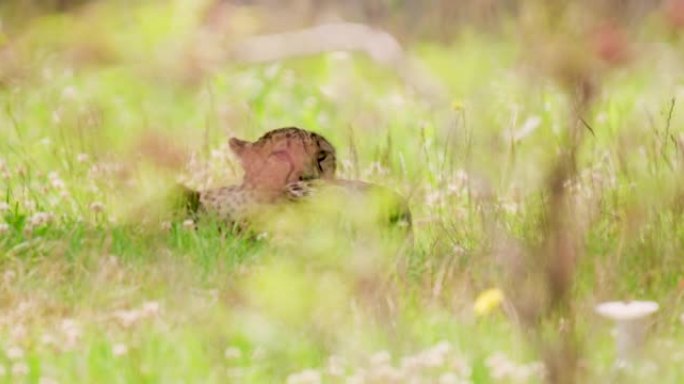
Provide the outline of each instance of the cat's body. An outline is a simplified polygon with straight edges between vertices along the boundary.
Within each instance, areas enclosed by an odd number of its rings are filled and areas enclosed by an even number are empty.
[[[411,228],[411,215],[405,200],[394,192],[381,186],[353,180],[335,179],[336,161],[334,146],[320,135],[293,126],[270,131],[254,142],[249,142],[233,138],[230,142],[231,149],[238,157],[245,172],[242,184],[200,191],[184,190],[185,206],[195,218],[208,214],[232,227],[243,227],[268,220],[269,208],[300,203],[316,202],[332,205],[330,208],[348,211],[360,206],[362,213],[371,213],[382,223]]]

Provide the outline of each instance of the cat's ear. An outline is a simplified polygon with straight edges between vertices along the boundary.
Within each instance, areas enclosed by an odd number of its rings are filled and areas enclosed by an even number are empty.
[[[234,138],[230,138],[229,143],[230,148],[235,155],[241,158],[245,151],[251,144],[250,142],[233,137]]]

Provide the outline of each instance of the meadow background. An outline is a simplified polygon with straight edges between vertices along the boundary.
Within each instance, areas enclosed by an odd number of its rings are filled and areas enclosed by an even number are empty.
[[[684,3],[680,1],[417,1],[45,1],[15,0],[0,5],[0,382],[59,383],[159,382],[314,383],[377,383],[684,382],[684,253],[684,110]],[[292,125],[320,132],[337,147],[341,176],[387,185],[407,197],[413,214],[415,245],[398,251],[376,236],[343,232],[325,222],[299,229],[292,239],[247,239],[222,233],[213,225],[189,225],[169,211],[164,196],[178,180],[197,188],[239,183],[240,171],[226,144],[229,136],[254,139],[269,129]],[[315,55],[256,60],[240,50],[254,35],[271,35],[342,20],[364,24],[370,39],[350,37],[360,53],[334,49]],[[655,300],[662,306],[650,323],[650,336],[641,357],[624,370],[616,370],[611,324],[594,313],[594,305],[605,300]]]

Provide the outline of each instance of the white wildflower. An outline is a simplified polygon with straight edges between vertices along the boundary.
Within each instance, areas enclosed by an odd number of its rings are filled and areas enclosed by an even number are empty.
[[[143,316],[148,317],[155,316],[159,314],[161,309],[161,306],[159,302],[153,301],[149,301],[143,303],[141,311],[142,311]]]
[[[78,90],[73,86],[68,86],[63,89],[61,96],[62,98],[67,100],[71,100],[75,99],[78,95]]]
[[[300,372],[289,375],[287,379],[287,384],[318,384],[322,382],[321,372],[311,369],[307,369]]]
[[[542,120],[539,116],[532,116],[527,119],[517,131],[513,134],[511,139],[516,142],[521,140],[533,133],[541,124]]]
[[[431,353],[436,353],[441,355],[445,355],[449,353],[451,350],[451,344],[447,341],[442,340],[444,341],[441,341],[435,345],[430,349]]]
[[[56,189],[60,190],[64,188],[65,184],[63,180],[54,172],[53,172],[49,174],[50,185],[55,189]]]
[[[352,375],[348,377],[347,376],[346,384],[365,384],[366,380],[365,379],[365,373],[363,370],[359,370]]]
[[[388,96],[383,100],[388,106],[396,108],[402,108],[405,104],[406,106],[406,99],[402,93],[396,92],[394,93],[393,93]]]
[[[432,191],[428,193],[427,193],[425,197],[425,202],[427,206],[433,207],[437,205],[441,205],[443,202],[444,197],[444,193],[440,191]]]
[[[335,355],[329,357],[326,371],[329,375],[334,376],[340,376],[344,375],[345,371],[344,366],[344,362],[342,358]]]
[[[8,347],[6,351],[6,355],[9,360],[19,360],[23,358],[24,356],[24,352],[22,348],[17,346],[10,346],[12,347]]]
[[[458,183],[454,182],[451,182],[447,184],[447,193],[451,195],[456,195],[460,193],[462,191],[463,187],[463,186]]]
[[[461,169],[458,169],[455,174],[455,178],[459,183],[463,184],[467,183],[469,179],[469,175],[468,174],[465,170]]]
[[[210,157],[213,159],[219,160],[223,160],[224,158],[224,154],[222,151],[213,149],[215,150],[213,150],[210,151]]]
[[[281,71],[281,65],[276,63],[277,64],[272,64],[268,66],[264,72],[265,77],[268,79],[274,79]]]
[[[387,365],[391,363],[391,356],[389,352],[387,351],[381,351],[374,354],[370,357],[369,361],[371,365],[376,366]]]
[[[400,382],[404,376],[402,371],[390,365],[383,365],[372,368],[372,369],[369,373],[372,382],[389,383],[396,383]]]
[[[112,346],[112,353],[115,357],[119,357],[127,354],[128,353],[128,349],[126,345],[122,343],[118,343]]]
[[[519,206],[517,203],[510,201],[504,201],[500,203],[500,204],[504,211],[509,214],[516,214],[520,211]]]
[[[18,362],[13,364],[11,370],[13,375],[16,376],[24,376],[29,373],[29,368],[27,364],[24,362]]]
[[[29,225],[33,227],[38,227],[43,225],[47,223],[52,220],[53,216],[49,213],[41,212],[37,212],[29,218]]]
[[[262,360],[266,355],[264,348],[260,347],[258,347],[253,350],[251,358],[254,360]]]
[[[515,363],[511,362],[505,354],[497,352],[486,359],[485,364],[489,368],[490,372],[490,376],[496,380],[501,380],[512,376],[515,372],[517,367]]]
[[[464,358],[460,357],[454,357],[451,362],[451,368],[461,377],[466,378],[470,378],[472,374],[472,368],[468,362]]]
[[[44,345],[49,346],[53,346],[57,344],[57,340],[56,339],[53,335],[46,333],[41,336],[41,343]]]
[[[60,346],[67,350],[73,349],[80,338],[81,334],[81,329],[78,323],[71,319],[64,319],[61,323],[61,330],[64,336],[64,342]]]
[[[7,284],[11,283],[15,278],[16,276],[16,272],[13,270],[8,270],[3,273],[3,281]]]
[[[225,349],[224,354],[225,359],[230,360],[234,360],[239,359],[242,355],[242,353],[240,349],[236,347],[229,347]]]
[[[104,209],[104,204],[100,202],[92,202],[89,207],[92,212],[98,213],[102,212]]]
[[[446,360],[446,356],[451,348],[450,344],[446,341],[442,341],[434,346],[422,352],[417,356],[419,361],[422,366],[427,367],[438,367],[444,364]]]
[[[22,204],[26,210],[30,211],[34,211],[36,209],[36,205],[35,201],[27,199],[23,200]]]
[[[420,371],[421,367],[420,360],[415,356],[407,356],[402,358],[400,367],[403,372],[407,374],[414,374]]]
[[[9,333],[11,339],[14,340],[21,340],[25,339],[28,335],[28,333],[25,326],[21,324],[17,324],[13,326],[12,326]]]
[[[440,384],[459,384],[462,382],[460,378],[455,373],[451,372],[446,372],[439,376],[438,382]]]
[[[114,312],[114,316],[120,323],[124,328],[128,328],[138,321],[142,317],[140,312],[136,310],[121,310]]]

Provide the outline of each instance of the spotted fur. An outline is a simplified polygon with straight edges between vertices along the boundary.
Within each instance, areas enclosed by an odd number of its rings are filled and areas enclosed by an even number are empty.
[[[233,138],[229,141],[231,149],[239,159],[244,171],[242,184],[196,192],[189,190],[187,208],[192,214],[207,213],[226,223],[239,224],[260,208],[288,200],[296,200],[309,195],[312,188],[308,185],[309,181],[319,179],[333,179],[336,171],[336,158],[334,146],[321,135],[295,127],[288,127],[271,130],[253,142]]]
[[[321,135],[295,127],[287,127],[273,130],[268,132],[254,142],[250,142],[234,138],[230,140],[230,148],[238,157],[244,170],[243,184],[252,184],[261,188],[267,187],[274,183],[279,187],[292,182],[319,179],[334,179],[336,169],[336,156],[334,146]],[[283,169],[285,164],[289,164],[289,168]],[[276,166],[279,161],[281,167]]]
[[[281,203],[303,201],[320,193],[332,193],[342,197],[345,202],[380,194],[392,202],[388,209],[382,211],[380,219],[388,223],[402,227],[411,227],[411,215],[405,200],[394,192],[380,186],[357,181],[335,179],[336,155],[334,147],[321,135],[295,127],[288,127],[271,130],[253,142],[233,138],[229,141],[231,149],[239,159],[244,171],[242,184],[197,192],[191,192],[192,199],[188,206],[192,212],[202,212],[210,214],[221,221],[238,227],[246,225],[255,214],[264,207]]]
[[[296,182],[287,185],[286,195],[289,200],[295,201],[299,201],[305,198],[320,195],[327,194],[328,197],[333,196],[341,197],[345,201],[355,202],[356,200],[369,198],[374,196],[390,202],[385,208],[379,211],[381,221],[388,223],[393,226],[404,227],[410,230],[412,226],[412,216],[408,204],[404,198],[392,190],[378,185],[355,180],[337,179],[332,180],[312,180],[304,182]]]

